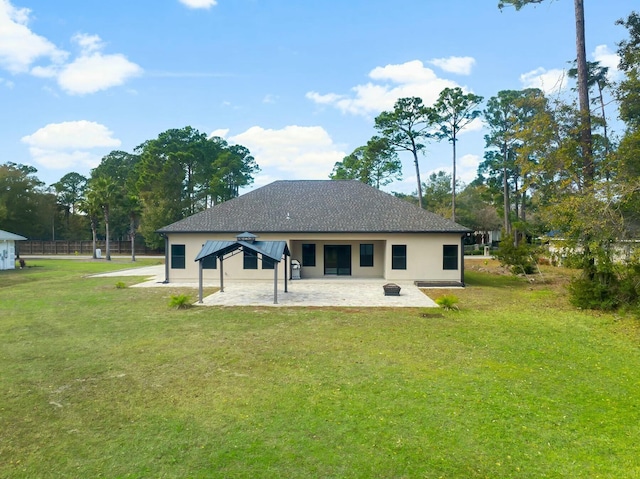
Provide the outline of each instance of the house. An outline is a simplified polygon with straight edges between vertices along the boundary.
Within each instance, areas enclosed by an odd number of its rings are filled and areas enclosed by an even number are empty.
[[[280,274],[291,275],[293,264],[302,279],[333,277],[374,278],[432,283],[463,284],[463,237],[472,231],[460,225],[356,180],[297,180],[293,181],[277,181],[157,230],[165,239],[166,253],[165,282],[193,281],[202,277],[213,281],[219,274],[219,260],[224,254],[224,279],[272,279],[276,267],[283,266]],[[237,246],[247,234],[261,242],[285,242],[287,255],[279,262],[254,248]],[[214,253],[214,242],[229,242],[230,250],[218,249]]]
[[[15,269],[15,262],[16,254],[15,241],[27,240],[25,237],[2,230],[0,230],[0,270]]]

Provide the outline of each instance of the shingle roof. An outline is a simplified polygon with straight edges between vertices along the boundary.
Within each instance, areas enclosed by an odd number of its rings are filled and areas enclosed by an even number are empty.
[[[7,232],[9,231],[0,230],[0,240],[13,240],[15,241],[26,240],[28,239],[24,237],[13,233]]]
[[[253,233],[284,232],[291,233],[310,232],[315,233],[332,232],[448,232],[463,233],[471,230],[454,222],[356,180],[286,180],[274,182],[160,229],[158,233],[207,233],[214,232],[235,233],[248,230]]]

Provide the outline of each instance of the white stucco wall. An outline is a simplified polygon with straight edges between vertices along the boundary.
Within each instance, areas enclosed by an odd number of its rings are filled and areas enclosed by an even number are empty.
[[[461,236],[457,234],[406,233],[402,234],[316,234],[300,233],[283,235],[273,234],[259,234],[257,240],[262,241],[287,241],[291,254],[291,258],[302,262],[302,244],[311,243],[316,245],[316,267],[303,266],[301,272],[302,278],[324,278],[324,245],[351,245],[351,278],[383,278],[389,280],[462,281],[463,252],[460,248]],[[168,238],[169,263],[168,261],[169,282],[186,281],[196,281],[198,277],[198,263],[193,260],[207,240],[235,240],[234,234],[170,234]],[[239,250],[236,255],[224,260],[224,278],[229,279],[272,279],[274,275],[273,270],[263,270],[259,259],[257,270],[243,270],[243,253]],[[443,270],[443,245],[456,245],[458,249],[458,270]],[[171,244],[185,244],[186,263],[184,269],[176,269],[172,267],[170,258]],[[406,245],[407,256],[406,269],[392,269],[392,245]],[[362,243],[374,245],[374,267],[360,267],[360,247]],[[203,278],[208,282],[217,282],[220,273],[218,264],[217,269],[203,269]],[[283,262],[278,266],[278,279],[282,278],[284,273]],[[288,274],[290,269],[287,264]]]

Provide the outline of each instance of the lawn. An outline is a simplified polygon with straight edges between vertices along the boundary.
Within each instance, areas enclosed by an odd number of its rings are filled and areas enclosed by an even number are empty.
[[[359,308],[272,308],[266,307],[170,309],[169,296],[185,292],[196,299],[196,290],[155,288],[116,288],[116,281],[133,284],[137,278],[89,278],[85,275],[134,265],[99,261],[33,260],[28,269],[0,272],[0,477],[21,478],[507,478],[640,478],[640,331],[637,318],[577,311],[569,306],[563,288],[567,276],[551,268],[533,282],[495,273],[495,263],[476,260],[466,266],[466,290],[431,290],[428,295],[456,294],[460,310]]]

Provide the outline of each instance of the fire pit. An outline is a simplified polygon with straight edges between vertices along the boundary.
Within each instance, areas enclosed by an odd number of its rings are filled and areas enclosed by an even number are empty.
[[[383,286],[385,296],[399,296],[401,288],[396,284],[392,283],[388,283]]]

